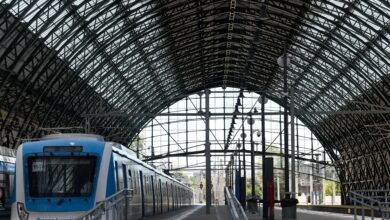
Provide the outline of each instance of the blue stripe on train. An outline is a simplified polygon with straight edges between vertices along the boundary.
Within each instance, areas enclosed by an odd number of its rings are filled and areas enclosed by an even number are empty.
[[[112,195],[116,192],[115,183],[114,169],[113,154],[111,154],[110,157],[109,168],[107,180],[106,198],[111,196]]]

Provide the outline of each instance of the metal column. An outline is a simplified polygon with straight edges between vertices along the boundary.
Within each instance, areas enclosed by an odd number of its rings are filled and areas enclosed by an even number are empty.
[[[188,97],[186,97],[186,155],[187,153],[186,158],[186,166],[188,169],[188,142],[189,144],[188,139]]]
[[[267,185],[265,177],[265,168],[266,170],[265,163],[265,158],[266,160],[265,153],[266,152],[265,139],[265,96],[266,95],[262,94],[261,101],[261,127],[262,155],[262,171],[263,175],[262,182],[262,188],[263,206],[263,219],[267,219],[268,213],[268,204],[265,202],[266,200]]]
[[[255,160],[254,151],[253,134],[253,123],[254,123],[251,112],[250,113],[249,117],[250,123],[250,134],[251,152],[251,192],[252,197],[256,196],[255,195]]]
[[[170,152],[170,107],[168,107],[168,123],[167,121],[168,127],[167,144],[168,146],[167,145],[168,151],[168,171],[171,170]]]
[[[294,107],[295,109],[294,102],[294,91],[293,86],[290,91],[291,94],[290,95],[291,104],[290,108],[291,120],[291,161],[291,188],[292,198],[295,198],[295,191],[296,193],[295,184],[295,136],[294,131],[295,133],[295,129]]]
[[[230,167],[229,174],[230,178],[229,181],[229,185],[230,189],[234,190],[232,189],[234,189],[233,184],[234,167],[234,161],[233,157],[231,157],[232,159],[230,162]]]
[[[323,170],[322,188],[322,204],[325,204],[326,192],[326,171],[327,167],[328,166],[324,165],[322,170]],[[323,155],[323,159],[325,165],[326,159],[326,154],[324,150]]]
[[[226,104],[225,89],[222,91],[224,91],[223,94],[223,114],[224,112],[223,121],[224,126],[223,128],[224,138],[224,142],[223,146],[226,147],[227,142],[226,141],[226,114],[225,116],[226,112]],[[226,163],[226,154],[224,154],[224,166]]]
[[[151,151],[152,157],[153,159],[155,155],[154,148],[154,119],[152,119],[152,122],[151,129],[152,127],[151,132]],[[153,160],[152,163],[153,165]]]
[[[313,181],[314,183],[313,178],[314,173],[313,170],[313,163],[311,163],[310,170],[309,169],[310,174],[309,179],[309,188],[310,194],[309,192],[310,198],[310,203],[313,204],[314,204],[314,185]]]
[[[242,102],[241,100],[242,108],[242,140],[243,148],[242,146],[243,153],[242,151],[243,157],[243,179],[241,188],[242,196],[242,206],[245,211],[246,209],[246,182],[247,178],[246,171],[246,156],[245,139],[246,139],[245,128],[244,109],[244,96],[242,95]],[[242,94],[242,92],[241,90],[240,94]]]
[[[283,86],[284,96],[283,98],[284,116],[284,162],[285,160],[284,167],[284,176],[285,176],[284,180],[285,182],[285,198],[290,198],[290,194],[286,194],[286,192],[289,192],[289,160],[288,155],[289,153],[288,148],[289,150],[288,141],[288,112],[287,113],[288,102],[287,73],[287,59],[286,48],[285,48],[283,60],[284,63],[283,68],[284,73],[283,76]]]
[[[300,160],[297,160],[296,175],[296,193],[299,194],[300,190],[300,177],[301,179],[300,170]],[[295,134],[296,140],[296,154],[299,158],[300,153],[299,148],[299,136],[298,131],[299,133],[298,119],[297,122],[295,124],[295,130],[296,136]],[[294,108],[295,106],[295,101],[294,103]]]
[[[139,140],[140,142],[139,137],[139,133],[137,137],[137,142],[136,151],[137,159],[141,158],[139,156],[140,153],[139,150]]]
[[[280,156],[281,154],[280,159],[280,169],[282,169],[283,165],[282,154],[283,156],[283,142],[282,127],[282,116],[280,113],[279,118],[279,130],[280,134],[279,137]],[[279,112],[281,112],[281,106],[279,106]]]
[[[241,100],[242,108],[242,141],[243,161],[243,174],[245,181],[245,185],[243,186],[244,190],[245,194],[246,192],[246,154],[245,141],[246,137],[245,130],[245,125],[244,110],[244,106],[243,99],[244,101],[244,96],[242,96],[242,102]],[[244,211],[245,209],[245,204],[244,206]],[[246,198],[246,195],[245,196]]]
[[[209,132],[210,115],[209,106],[209,98],[210,90],[205,90],[205,99],[206,104],[205,115],[205,122],[206,126],[205,133],[206,131],[205,138],[206,136],[205,145],[206,167],[206,213],[210,215],[211,199],[211,165],[210,156],[211,158],[210,151]]]
[[[336,187],[336,185],[334,180],[336,179],[335,173],[336,172],[332,171],[332,180],[333,178],[332,185],[332,205],[335,205]]]
[[[310,174],[310,192],[311,204],[314,204],[314,175],[313,177],[314,173],[314,167],[313,162],[312,163],[311,161]],[[313,137],[313,133],[311,133],[311,155],[312,161],[314,160],[314,150]]]

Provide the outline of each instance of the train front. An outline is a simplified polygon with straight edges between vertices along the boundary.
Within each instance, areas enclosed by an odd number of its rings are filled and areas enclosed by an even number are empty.
[[[17,155],[16,174],[14,200],[12,207],[12,212],[11,219],[58,220],[70,220],[80,216],[93,208],[95,204],[99,169],[104,148],[104,142],[88,139],[75,139],[61,139],[47,140],[23,144],[18,150]]]

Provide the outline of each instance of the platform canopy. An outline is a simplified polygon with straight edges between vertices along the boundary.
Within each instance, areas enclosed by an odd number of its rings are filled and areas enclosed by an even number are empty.
[[[390,65],[390,2],[386,0],[367,1],[347,0],[324,1],[320,0],[265,0],[261,1],[161,0],[128,1],[120,0],[2,0],[0,8],[0,143],[14,149],[23,139],[34,138],[40,131],[55,127],[78,128],[86,123],[82,114],[115,112],[126,113],[152,113],[125,117],[106,117],[92,118],[87,124],[96,132],[124,144],[129,143],[153,116],[182,98],[206,88],[221,87],[234,87],[266,94],[269,98],[278,103],[282,104],[283,71],[277,64],[277,58],[286,50],[292,60],[288,68],[288,88],[294,87],[297,95],[295,105],[297,109],[313,113],[298,116],[302,121],[314,132],[336,164],[345,192],[351,189],[390,187],[389,111]],[[350,111],[354,114],[317,114],[336,111]]]

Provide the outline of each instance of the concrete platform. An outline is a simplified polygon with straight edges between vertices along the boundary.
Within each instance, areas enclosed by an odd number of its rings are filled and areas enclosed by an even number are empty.
[[[206,209],[204,205],[199,205],[182,209],[174,212],[152,217],[145,218],[143,219],[150,220],[230,220],[230,214],[227,206],[215,206],[211,207],[211,211],[210,215],[206,215]],[[354,215],[335,213],[314,211],[299,209],[298,208],[297,217],[298,220],[354,220]],[[262,219],[258,212],[255,214],[247,213],[248,219],[251,220],[258,220]],[[281,220],[281,209],[276,207],[275,212],[275,220]],[[370,217],[366,216],[366,219],[371,219]],[[378,220],[382,218],[375,218],[375,220]]]
[[[196,205],[194,206],[182,209],[169,213],[157,216],[145,218],[143,219],[150,220],[230,220],[230,216],[228,211],[227,206],[215,206],[211,207],[210,211],[210,215],[206,215],[206,207],[203,205]]]

